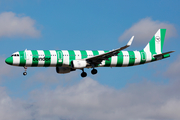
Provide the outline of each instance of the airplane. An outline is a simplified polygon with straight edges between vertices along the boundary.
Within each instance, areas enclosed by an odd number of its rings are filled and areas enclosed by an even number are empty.
[[[139,65],[143,64],[160,60],[166,58],[170,57],[170,53],[174,52],[175,51],[171,51],[163,53],[162,52],[163,47],[166,31],[166,29],[159,29],[150,41],[146,46],[145,48],[139,51],[122,51],[131,45],[134,37],[133,35],[132,37],[126,45],[117,49],[109,51],[99,50],[29,50],[19,51],[12,54],[10,58],[9,56],[5,61],[7,64],[15,66],[19,66],[24,67],[25,72],[23,72],[23,75],[27,75],[27,67],[56,67],[56,72],[60,74],[62,74],[69,73],[78,69],[82,70],[81,77],[85,77],[88,75],[87,74],[84,70],[84,68],[92,68],[91,72],[93,75],[97,74],[97,70],[94,68],[101,67],[125,67]]]

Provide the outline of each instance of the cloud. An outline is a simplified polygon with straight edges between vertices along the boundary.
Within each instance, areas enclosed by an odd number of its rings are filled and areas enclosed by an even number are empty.
[[[6,58],[4,56],[0,56],[0,61],[1,65],[0,70],[0,85],[4,80],[5,82],[4,77],[9,78],[16,76],[19,71],[20,73],[20,69],[21,69],[23,68],[11,66],[6,64],[5,61]]]
[[[65,79],[69,80],[69,79],[73,80],[78,75],[73,71],[71,75],[67,74],[70,78],[62,77],[58,77],[61,75],[53,76],[54,68],[50,69],[47,69],[43,72],[39,72],[26,81],[29,85],[31,79],[33,82],[33,84],[38,84],[34,81],[45,83],[45,87],[35,89],[30,92],[29,97],[25,101],[21,98],[16,99],[8,95],[5,87],[0,87],[0,113],[1,119],[6,120],[51,120],[93,120],[107,120],[111,119],[116,120],[122,119],[123,120],[180,120],[179,110],[180,112],[180,98],[179,93],[180,89],[179,84],[180,84],[178,72],[180,69],[180,65],[177,63],[180,59],[179,55],[175,62],[170,65],[166,73],[171,80],[170,80],[168,84],[155,83],[145,79],[138,83],[133,83],[129,84],[124,88],[119,90],[102,85],[97,82],[97,81],[87,77],[74,84],[67,86],[57,81],[62,81]],[[2,65],[2,68],[0,68],[0,76],[7,75],[9,71],[13,71],[14,70],[9,68],[3,71],[6,67]],[[54,86],[54,84],[58,84],[55,88],[47,87],[47,84]],[[0,56],[0,63],[4,62],[4,58]]]
[[[148,17],[143,19],[142,19],[138,22],[133,25],[133,26],[128,29],[119,37],[119,41],[123,41],[131,38],[131,36],[135,36],[135,41],[136,45],[140,45],[146,43],[148,43],[157,31],[158,29],[163,28],[167,29],[166,34],[166,38],[168,38],[178,35],[176,34],[176,30],[174,26],[174,25],[167,22],[163,22],[156,20],[158,21],[154,21],[150,18]]]
[[[11,70],[11,68],[7,66],[9,65],[5,64],[5,58],[1,56],[0,57],[0,61],[1,65],[0,70],[0,76],[8,74]]]
[[[7,95],[6,90],[4,87],[0,87],[0,114],[2,120],[12,120],[10,119],[19,120],[30,120],[30,119],[32,120],[32,118],[29,119],[25,117],[31,117],[31,110],[30,112],[27,108],[26,110],[27,104],[28,103],[25,103],[19,99],[17,100],[11,98]]]
[[[56,73],[56,68],[54,67],[51,67],[47,68],[42,71],[41,69],[41,71],[37,70],[39,71],[26,80],[26,85],[24,85],[25,88],[34,86],[34,84],[39,84],[39,83],[44,86],[48,86],[47,87],[52,85],[56,85],[56,86],[60,84],[63,85],[70,85],[74,84],[75,80],[79,75],[78,70],[70,72],[71,73],[65,74],[60,74]]]
[[[31,18],[27,16],[19,16],[12,12],[4,12],[0,14],[0,37],[36,37],[40,36],[40,31],[35,28],[35,20],[34,20]]]
[[[165,74],[166,76],[170,78],[179,79],[180,77],[179,70],[180,72],[180,61],[179,63],[180,59],[180,55],[178,55],[176,60],[170,64],[170,65]]]
[[[145,79],[142,83],[130,84],[125,88],[118,90],[100,84],[96,81],[88,77],[83,79],[77,84],[67,87],[63,86],[59,86],[54,89],[46,89],[34,90],[31,92],[31,96],[29,100],[23,101],[20,99],[13,99],[8,96],[4,88],[0,87],[0,93],[2,93],[0,96],[0,115],[3,120],[7,120],[11,119],[18,120],[25,120],[23,119],[32,120],[50,120],[48,119],[57,120],[106,120],[112,119],[117,120],[121,119],[126,120],[174,120],[179,120],[180,118],[179,112],[180,108],[180,99],[179,94],[180,88],[174,84],[167,85],[161,84],[156,84]]]

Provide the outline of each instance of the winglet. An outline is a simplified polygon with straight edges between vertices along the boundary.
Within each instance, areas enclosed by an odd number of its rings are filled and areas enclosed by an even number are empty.
[[[134,38],[134,37],[133,35],[127,44],[127,46],[130,46],[131,45]]]

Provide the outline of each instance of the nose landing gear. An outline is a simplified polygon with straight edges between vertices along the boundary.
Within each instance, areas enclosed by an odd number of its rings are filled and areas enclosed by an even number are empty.
[[[27,72],[23,72],[24,77],[26,74],[27,76]]]
[[[24,66],[25,73],[24,71],[23,74],[25,77],[27,74],[26,70],[27,72],[27,68],[28,67]]]

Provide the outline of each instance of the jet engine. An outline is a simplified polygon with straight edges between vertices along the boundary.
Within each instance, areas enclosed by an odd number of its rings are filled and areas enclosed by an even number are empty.
[[[56,67],[56,72],[62,74],[68,73],[72,71],[73,71],[75,70],[68,67]]]
[[[73,60],[72,62],[71,60],[71,65],[73,69],[78,69],[85,68],[87,66],[87,62],[84,60]]]

